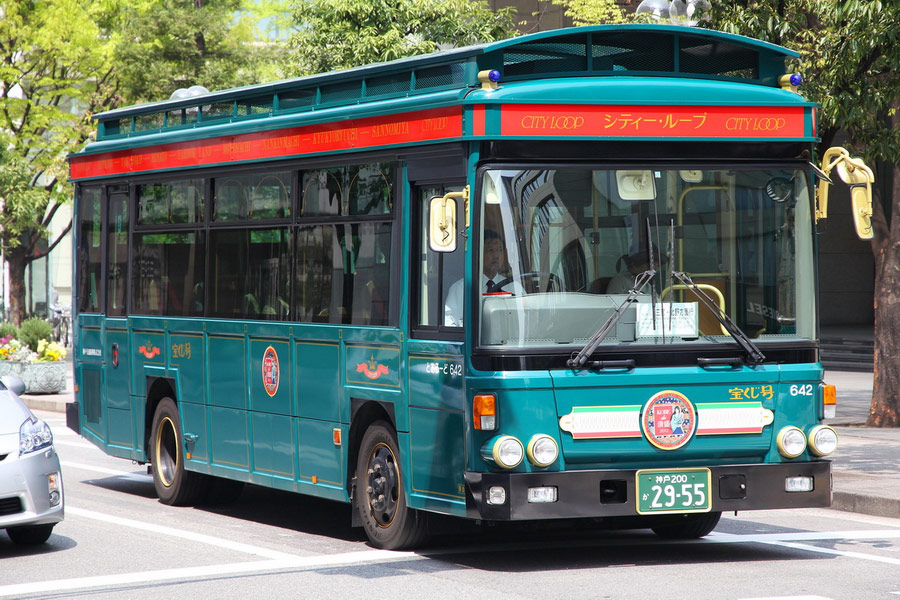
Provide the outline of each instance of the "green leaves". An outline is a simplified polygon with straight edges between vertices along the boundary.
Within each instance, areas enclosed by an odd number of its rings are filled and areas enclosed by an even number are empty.
[[[436,51],[442,48],[462,46],[503,39],[514,35],[513,12],[507,8],[493,13],[482,1],[462,0],[308,0],[294,3],[293,11],[297,31],[291,38],[291,62],[286,67],[287,74],[304,75],[386,61]]]

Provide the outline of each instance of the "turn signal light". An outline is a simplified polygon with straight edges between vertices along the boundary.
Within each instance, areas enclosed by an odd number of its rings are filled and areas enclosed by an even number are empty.
[[[496,397],[492,394],[477,394],[474,396],[473,407],[474,426],[476,430],[489,431],[497,430],[497,420]]]
[[[836,408],[837,400],[836,387],[833,385],[823,385],[822,390],[822,394],[824,409],[824,417],[829,419],[836,417]]]

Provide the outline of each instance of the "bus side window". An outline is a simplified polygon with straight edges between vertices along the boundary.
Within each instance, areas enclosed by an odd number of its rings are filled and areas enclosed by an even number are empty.
[[[420,188],[419,196],[420,208],[419,264],[417,276],[418,286],[418,325],[428,327],[460,329],[463,325],[462,314],[465,298],[463,289],[464,265],[464,244],[458,243],[455,252],[434,252],[429,245],[429,213],[430,199],[436,196],[442,196],[448,192],[461,190],[462,186],[452,187],[428,187]],[[464,214],[458,210],[457,214]]]
[[[100,303],[99,298],[101,270],[101,237],[102,233],[101,216],[101,190],[99,186],[84,187],[79,190],[79,242],[77,251],[78,271],[77,292],[76,296],[78,304],[77,308],[79,313],[96,313],[100,311]]]

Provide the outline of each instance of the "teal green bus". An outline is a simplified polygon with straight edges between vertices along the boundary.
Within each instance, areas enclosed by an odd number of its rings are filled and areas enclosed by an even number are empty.
[[[69,426],[110,455],[149,465],[160,501],[174,506],[231,499],[247,483],[353,504],[353,524],[362,527],[374,547],[412,548],[448,516],[483,523],[584,519],[614,527],[650,528],[663,537],[696,538],[711,532],[723,511],[830,506],[834,430],[822,423],[833,403],[818,356],[816,222],[825,216],[816,201],[816,106],[797,93],[800,78],[785,71],[791,50],[739,36],[678,26],[629,25],[565,29],[336,72],[128,107],[96,115],[98,138],[69,159],[75,188],[75,401],[66,408]]]

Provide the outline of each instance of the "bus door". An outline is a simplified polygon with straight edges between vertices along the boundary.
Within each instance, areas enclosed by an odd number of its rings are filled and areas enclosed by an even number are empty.
[[[131,369],[131,354],[134,350],[130,348],[126,312],[126,300],[129,277],[129,196],[127,187],[109,188],[107,209],[106,280],[107,284],[105,334],[103,357],[105,399],[109,436],[107,441],[109,454],[131,456],[130,452],[135,449],[135,424],[131,407],[130,383]]]
[[[105,195],[102,186],[79,186],[77,197],[77,224],[75,233],[77,241],[77,287],[75,293],[75,316],[73,338],[75,351],[73,358],[76,368],[77,399],[79,410],[76,420],[68,425],[93,443],[105,448],[107,439],[107,411],[103,396],[103,364],[104,358],[102,334],[104,321],[102,300],[103,264],[103,220]]]
[[[411,474],[409,485],[411,493],[410,505],[422,509],[440,501],[443,509],[464,511],[465,430],[463,329],[462,304],[467,295],[463,292],[466,238],[461,233],[465,225],[464,217],[457,221],[455,230],[456,242],[454,250],[439,252],[430,247],[428,229],[432,198],[442,197],[449,192],[461,192],[464,186],[461,182],[457,185],[445,184],[421,185],[413,188],[414,233],[412,243],[410,311],[412,333],[408,342],[408,373]],[[458,198],[452,198],[457,214],[464,215],[464,202]]]

